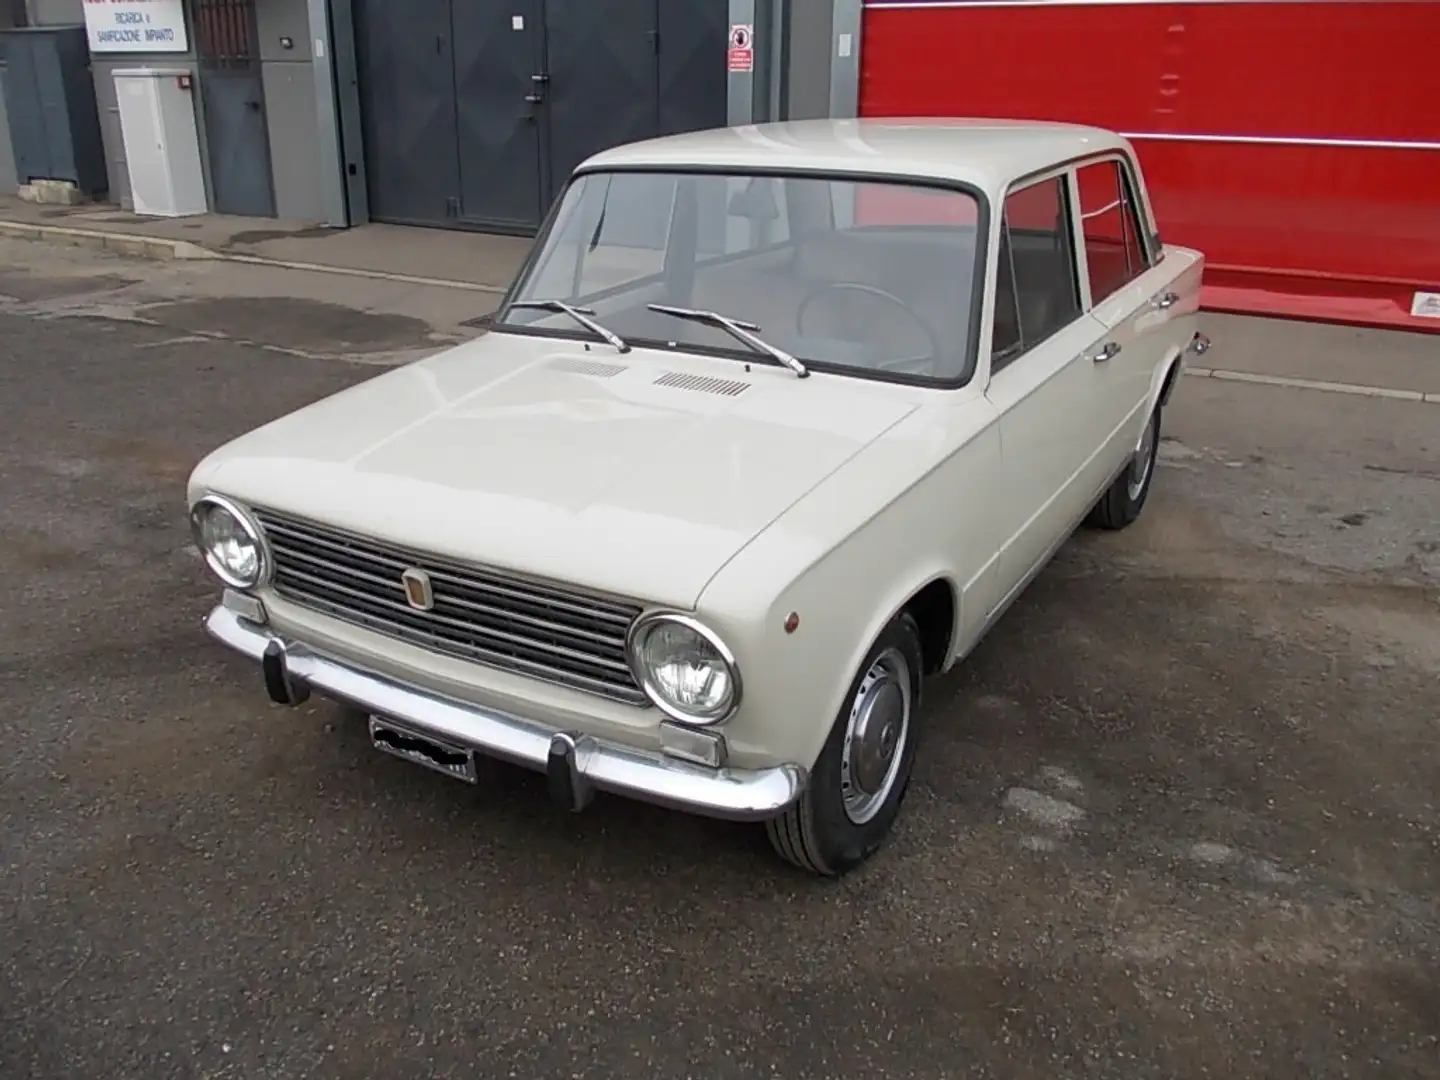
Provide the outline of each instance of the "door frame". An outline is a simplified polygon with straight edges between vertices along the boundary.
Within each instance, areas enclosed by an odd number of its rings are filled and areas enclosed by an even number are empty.
[[[1159,315],[1152,303],[1169,278],[1162,251],[1151,239],[1157,234],[1144,199],[1135,160],[1118,149],[1108,149],[1070,162],[1069,183],[1072,214],[1072,238],[1079,267],[1083,306],[1106,330],[1104,340],[1120,346],[1118,357],[1097,366],[1096,378],[1120,399],[1116,409],[1103,413],[1096,433],[1105,439],[1106,459],[1115,467],[1129,458],[1142,437],[1149,417],[1142,414],[1149,397],[1155,369],[1163,362],[1169,343],[1161,325],[1142,325],[1147,316]],[[1090,279],[1080,184],[1081,171],[1088,168],[1113,162],[1121,190],[1121,213],[1133,212],[1138,233],[1136,238],[1145,266],[1119,288],[1096,301]]]
[[[331,57],[331,73],[335,104],[335,132],[344,204],[345,226],[352,227],[370,222],[368,177],[365,165],[365,142],[362,126],[354,0],[307,0],[312,19],[323,19]],[[320,59],[314,58],[311,63],[319,65]],[[316,14],[317,3],[322,10]]]
[[[1000,510],[1006,521],[999,538],[996,602],[990,618],[1007,608],[1053,557],[1088,512],[1090,491],[1087,479],[1104,456],[1097,446],[1090,458],[1085,457],[1091,434],[1075,416],[1085,417],[1094,380],[1092,351],[1109,333],[1093,314],[1088,287],[1073,161],[1054,165],[1011,181],[990,216],[987,259],[986,312],[978,331],[986,336],[985,395],[995,409],[1001,436],[1001,470],[1007,477],[1017,453],[1016,425],[1037,407],[1054,407],[1054,389],[1065,382],[1080,391],[1070,423],[1040,424],[1035,428],[1055,437],[1055,446],[1043,446],[1038,456],[1030,428],[1019,432],[1026,457],[1039,457],[1051,468],[1032,486],[1006,484],[1011,497]],[[1011,359],[998,371],[994,368],[993,326],[1000,271],[1001,236],[1008,198],[1035,185],[1058,182],[1070,239],[1070,268],[1075,277],[1078,312],[1069,323]],[[1046,542],[1026,543],[1025,532],[1040,529]],[[1037,351],[1049,349],[1051,356],[1039,370]]]
[[[269,209],[268,215],[253,215],[275,217],[277,210],[274,172],[269,135],[269,122],[262,65],[256,0],[190,0],[189,10],[195,39],[196,82],[199,93],[199,120],[204,131],[205,169],[209,186],[208,202],[215,213],[230,213],[216,207],[216,172],[212,152],[208,114],[205,103],[207,84],[220,79],[236,77],[252,77],[259,89],[258,106],[262,134],[261,148]],[[211,50],[215,44],[205,17],[208,11],[219,11],[240,7],[244,14],[245,51],[232,54]]]
[[[447,227],[459,231],[479,232],[489,235],[535,237],[544,223],[558,190],[551,194],[548,179],[551,159],[549,127],[546,110],[548,106],[549,84],[548,26],[549,0],[518,0],[529,10],[516,13],[533,20],[536,32],[531,60],[532,76],[543,76],[545,81],[538,84],[532,82],[531,93],[536,93],[535,86],[544,87],[538,91],[543,99],[533,107],[528,122],[535,126],[536,156],[535,173],[539,191],[537,195],[537,214],[533,225],[464,216],[464,157],[459,158],[460,208]],[[449,58],[453,66],[455,61],[453,44]],[[456,115],[458,124],[459,103],[457,87]],[[450,0],[452,6],[466,0]]]

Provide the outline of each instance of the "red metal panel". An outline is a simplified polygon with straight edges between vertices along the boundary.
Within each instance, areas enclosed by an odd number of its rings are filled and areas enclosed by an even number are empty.
[[[1206,250],[1209,306],[1440,330],[1440,320],[1410,317],[1410,299],[1417,288],[1440,292],[1440,67],[1433,54],[1440,37],[1440,3],[1391,0],[1295,2],[965,3],[913,1],[902,8],[873,3],[865,12],[860,110],[862,116],[1011,116],[1095,123],[1133,135],[1165,239]],[[1284,144],[1214,140],[1216,136],[1286,140]],[[1353,145],[1310,145],[1316,140],[1347,141]],[[1354,144],[1407,143],[1405,147]]]

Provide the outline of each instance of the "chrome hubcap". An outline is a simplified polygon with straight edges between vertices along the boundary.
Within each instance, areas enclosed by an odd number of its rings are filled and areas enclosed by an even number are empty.
[[[1131,501],[1137,500],[1143,492],[1154,462],[1155,440],[1154,436],[1155,419],[1152,415],[1145,430],[1141,445],[1130,466],[1127,488],[1128,495]]]
[[[842,753],[841,780],[844,810],[851,823],[862,825],[874,818],[892,791],[899,773],[909,726],[912,694],[909,667],[904,655],[897,649],[892,648],[884,651],[868,669],[852,701]]]

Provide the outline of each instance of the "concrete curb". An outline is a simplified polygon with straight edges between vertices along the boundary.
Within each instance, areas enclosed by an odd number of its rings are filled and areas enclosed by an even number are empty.
[[[213,259],[218,257],[216,253],[195,243],[188,241],[46,224],[0,220],[0,235],[23,239],[54,242],[74,246],[111,251],[121,255],[159,260]]]
[[[365,278],[411,284],[440,287],[502,295],[509,287],[392,272],[279,259],[256,255],[211,251],[211,257],[223,261],[256,265],[278,268]]]
[[[1426,393],[1421,391],[1307,379],[1228,370],[1186,366],[1184,373],[1189,376],[1289,388],[1376,398],[1440,404],[1440,393]]]
[[[501,295],[507,287],[408,274],[270,258],[266,256],[218,251],[190,241],[38,223],[0,220],[0,235],[110,251],[124,256],[164,261],[181,260],[211,260],[356,277]]]

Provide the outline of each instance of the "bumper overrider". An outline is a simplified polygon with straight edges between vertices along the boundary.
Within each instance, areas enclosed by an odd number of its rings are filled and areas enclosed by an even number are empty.
[[[551,796],[568,810],[583,810],[597,789],[699,815],[737,821],[759,821],[781,814],[800,797],[807,781],[806,769],[791,764],[755,770],[712,768],[554,728],[514,715],[435,694],[319,654],[239,615],[222,604],[215,607],[204,622],[209,635],[261,665],[270,698],[280,704],[296,705],[307,699],[311,690],[357,707],[373,715],[372,734],[382,719],[390,750],[408,757],[405,736],[494,757],[547,774]]]

